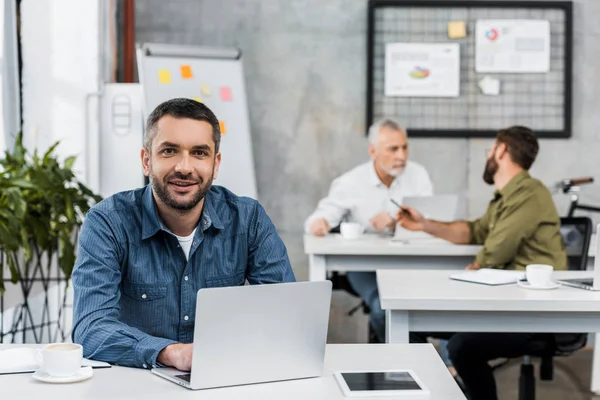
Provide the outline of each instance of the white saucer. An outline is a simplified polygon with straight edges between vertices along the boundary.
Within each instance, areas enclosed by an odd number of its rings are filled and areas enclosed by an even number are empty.
[[[545,286],[532,286],[529,282],[525,281],[517,281],[518,286],[529,289],[534,290],[548,290],[555,289],[561,286],[560,285],[560,284],[555,282],[551,282],[549,285]]]
[[[52,376],[41,370],[35,371],[32,377],[37,380],[44,382],[51,383],[72,383],[82,381],[91,378],[93,375],[93,371],[92,367],[88,366],[86,367],[82,367],[76,374],[66,377],[58,377]]]

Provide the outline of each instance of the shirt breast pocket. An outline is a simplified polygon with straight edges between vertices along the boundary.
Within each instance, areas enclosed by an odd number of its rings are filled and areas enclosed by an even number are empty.
[[[166,300],[167,290],[166,285],[162,283],[148,284],[125,282],[123,285],[123,296],[121,300],[121,316],[125,323],[138,328],[147,333],[153,334],[155,329],[163,322]]]
[[[245,272],[244,271],[231,275],[224,275],[216,277],[210,278],[205,279],[205,287],[208,288],[219,287],[240,286],[244,285],[245,281]]]

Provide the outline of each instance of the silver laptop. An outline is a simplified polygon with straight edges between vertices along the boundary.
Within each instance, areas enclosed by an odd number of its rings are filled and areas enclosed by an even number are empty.
[[[592,291],[600,291],[600,284],[594,287],[594,281],[600,282],[600,224],[598,224],[596,231],[596,251],[594,261],[594,272],[587,277],[576,278],[566,279],[558,279],[557,282],[565,286],[569,286]],[[590,246],[592,245],[590,242]]]
[[[190,389],[202,389],[322,376],[331,298],[331,281],[318,281],[201,289],[197,296],[196,313],[191,373],[182,372],[172,368],[154,368],[151,372]]]
[[[401,204],[412,208],[419,212],[426,218],[444,222],[455,221],[458,211],[459,195],[434,195],[432,196],[408,196],[403,198]],[[407,230],[397,225],[393,240],[408,241],[422,239],[431,239],[435,237],[424,232],[415,232]]]

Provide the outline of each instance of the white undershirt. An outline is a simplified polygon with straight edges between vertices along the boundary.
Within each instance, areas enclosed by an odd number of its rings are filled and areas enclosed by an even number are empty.
[[[183,250],[187,260],[189,261],[189,256],[195,233],[197,228],[195,228],[191,234],[187,236],[181,236],[175,235],[179,242],[182,249]]]

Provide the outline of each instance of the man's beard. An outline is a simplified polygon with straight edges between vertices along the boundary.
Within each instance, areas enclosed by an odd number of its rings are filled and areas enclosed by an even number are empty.
[[[386,173],[394,178],[397,177],[403,173],[405,169],[405,167],[397,168],[385,168],[383,165],[379,164],[380,168]]]
[[[188,175],[184,175],[178,172],[167,176],[166,175],[163,182],[159,181],[151,172],[150,179],[152,187],[157,196],[164,204],[173,209],[182,212],[190,211],[199,204],[209,191],[213,181],[214,171],[206,183],[199,176],[197,180]],[[170,195],[168,187],[168,182],[173,179],[196,181],[199,188],[192,199],[184,202],[178,201]]]
[[[494,176],[498,170],[499,166],[495,159],[491,157],[487,160],[483,176],[483,181],[489,185],[493,185],[494,183]]]

